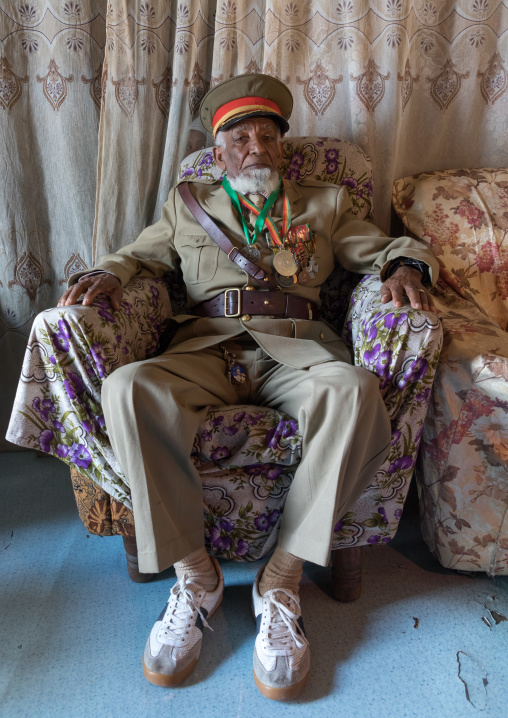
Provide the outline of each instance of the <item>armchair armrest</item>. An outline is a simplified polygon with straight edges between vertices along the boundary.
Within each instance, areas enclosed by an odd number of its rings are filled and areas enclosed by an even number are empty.
[[[345,330],[354,352],[354,363],[376,374],[380,379],[380,387],[391,418],[395,417],[410,392],[417,399],[424,392],[427,404],[442,345],[442,330],[440,320],[435,314],[411,308],[409,304],[396,309],[391,302],[382,305],[380,293],[381,281],[377,276],[367,276],[360,283],[353,293]]]
[[[171,312],[171,302],[163,279],[135,278],[126,285],[120,311],[114,313],[109,302],[100,298],[88,306],[77,305],[46,310],[36,317],[29,338],[7,437],[13,443],[51,454],[76,467],[120,501],[130,507],[129,489],[110,446],[101,406],[101,389],[104,379],[118,367],[155,355]]]

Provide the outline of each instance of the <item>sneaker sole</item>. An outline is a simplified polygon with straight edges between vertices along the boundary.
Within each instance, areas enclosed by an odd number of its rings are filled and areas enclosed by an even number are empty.
[[[264,684],[259,680],[254,670],[253,672],[254,679],[258,689],[263,696],[271,700],[280,701],[287,701],[295,698],[299,696],[305,687],[308,676],[307,674],[299,683],[285,687],[271,687]]]
[[[179,672],[174,674],[160,674],[152,671],[146,667],[143,656],[143,670],[145,678],[152,684],[163,687],[174,687],[179,685],[192,673],[198,662],[199,657],[190,663],[186,668]]]
[[[179,685],[192,673],[198,662],[199,656],[181,671],[173,674],[162,674],[154,672],[146,666],[143,655],[142,664],[143,662],[143,672],[146,679],[152,684],[163,687],[174,687]],[[214,614],[222,603],[223,596],[221,595],[220,599],[212,611],[208,614],[208,618]]]

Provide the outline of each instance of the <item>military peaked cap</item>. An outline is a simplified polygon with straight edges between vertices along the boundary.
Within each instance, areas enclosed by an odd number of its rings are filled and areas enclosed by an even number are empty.
[[[293,100],[291,93],[287,86],[278,79],[268,75],[256,73],[240,75],[220,83],[211,89],[204,97],[200,106],[200,117],[205,128],[215,137],[218,131],[227,129],[240,120],[252,117],[269,117],[277,122],[283,134],[287,132],[289,128],[288,120],[292,112]]]

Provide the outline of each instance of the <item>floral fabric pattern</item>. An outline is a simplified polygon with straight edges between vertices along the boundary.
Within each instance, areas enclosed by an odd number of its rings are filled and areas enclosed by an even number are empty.
[[[103,535],[134,535],[134,527],[128,483],[111,450],[99,401],[102,381],[120,365],[147,358],[164,349],[170,339],[170,314],[185,312],[185,288],[177,272],[164,280],[135,278],[126,286],[121,312],[112,312],[109,303],[99,300],[87,307],[77,306],[48,310],[37,317],[30,337],[8,438],[13,442],[57,456],[72,467],[72,479],[80,516],[89,531]],[[377,374],[393,425],[392,444],[388,457],[359,501],[334,527],[333,548],[388,542],[395,533],[412,476],[442,339],[440,323],[432,314],[380,304],[380,279],[353,275],[338,267],[322,292],[322,314],[350,342],[355,363]],[[192,456],[203,482],[205,543],[210,553],[234,560],[255,560],[267,554],[275,545],[284,508],[284,502],[301,455],[301,436],[295,419],[274,410],[252,406],[211,407],[196,436]],[[286,166],[299,166],[312,177],[324,178],[332,162],[338,163],[331,180],[344,179],[358,217],[369,218],[371,211],[371,169],[364,153],[348,143],[324,138],[304,138],[286,142]],[[185,178],[204,180],[206,172],[215,177],[215,166],[202,151],[193,155],[181,169],[194,168]]]
[[[394,184],[394,207],[407,228],[429,243],[441,265],[440,278],[434,290],[434,300],[443,324],[444,341],[423,433],[417,472],[423,533],[427,544],[444,566],[465,571],[485,571],[490,575],[508,574],[508,393],[508,350],[507,321],[508,256],[506,246],[508,226],[508,170],[479,169],[428,173],[399,180]]]

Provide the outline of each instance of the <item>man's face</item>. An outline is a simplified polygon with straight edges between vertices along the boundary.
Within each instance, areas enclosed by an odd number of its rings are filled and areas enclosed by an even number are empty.
[[[216,163],[222,170],[226,170],[229,177],[248,176],[252,170],[261,169],[268,169],[277,171],[282,157],[282,144],[278,127],[274,121],[268,118],[258,117],[238,122],[229,129],[221,133],[225,140],[225,148],[214,146],[213,151]]]

